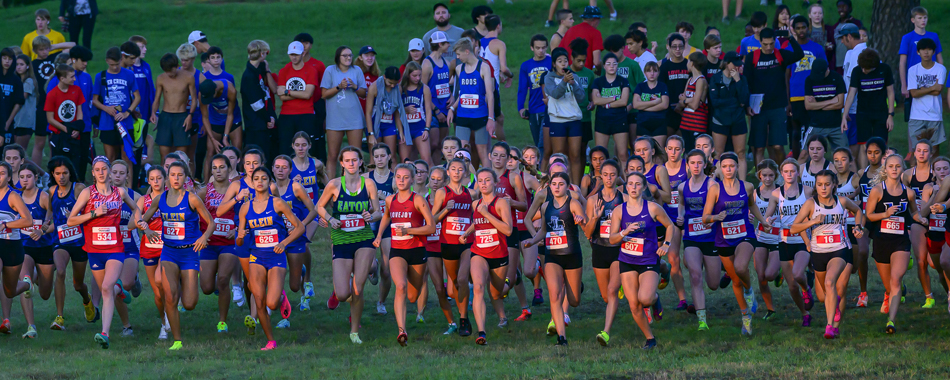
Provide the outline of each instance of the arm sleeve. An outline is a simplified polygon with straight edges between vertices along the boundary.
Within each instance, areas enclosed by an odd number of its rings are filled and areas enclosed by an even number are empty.
[[[546,75],[544,82],[544,92],[550,97],[555,99],[559,99],[563,97],[566,92],[565,82],[563,81],[559,84],[556,83],[556,78],[552,75]]]
[[[837,76],[835,80],[836,92],[836,94],[846,94],[848,91],[848,89],[844,82],[843,77],[839,76]]]
[[[813,86],[811,78],[810,77],[805,79],[804,86],[804,92],[805,96],[814,96]]]
[[[934,38],[933,38],[936,45],[936,50],[934,54],[938,54],[942,52],[942,47],[938,36],[935,35]]]
[[[351,68],[355,68],[358,73],[358,77],[356,83],[358,89],[368,89],[368,85],[365,80],[365,76],[360,68],[355,66]]]
[[[524,109],[525,99],[528,93],[528,88],[530,80],[528,73],[524,64],[522,64],[519,71],[518,89],[517,104],[517,108],[519,112]],[[545,79],[545,83],[547,86],[547,79]]]
[[[889,86],[894,84],[894,80],[893,75],[891,68],[887,65],[882,63],[884,82],[885,87]]]
[[[583,102],[587,99],[587,94],[582,87],[578,84],[575,82],[571,87],[575,99],[578,104],[579,102],[579,104]]]
[[[246,71],[242,76],[242,84],[240,90],[241,96],[243,100],[259,118],[266,119],[268,115],[267,115],[265,95],[259,84],[259,79],[249,71]]]
[[[918,89],[918,83],[916,80],[912,80],[916,75],[917,67],[919,66],[915,65],[911,67],[910,67],[907,72],[907,89],[910,90]]]
[[[908,35],[905,34],[901,39],[899,46],[899,49],[898,54],[901,55],[909,55],[908,48]]]
[[[744,105],[748,105],[749,103],[750,93],[748,80],[743,76],[740,75],[740,81],[736,82],[740,103]]]
[[[43,111],[48,112],[55,112],[57,111],[55,102],[56,104],[57,97],[55,96],[47,96],[44,103],[43,107]]]

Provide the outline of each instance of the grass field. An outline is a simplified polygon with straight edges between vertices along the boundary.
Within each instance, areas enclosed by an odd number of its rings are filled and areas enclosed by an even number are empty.
[[[872,267],[869,309],[846,310],[841,340],[828,341],[822,339],[823,304],[815,305],[813,327],[805,329],[785,287],[773,290],[778,317],[762,322],[763,305],[753,324],[753,338],[739,337],[739,313],[732,293],[727,290],[707,294],[711,331],[696,333],[694,316],[672,310],[676,297],[671,286],[660,293],[668,309],[663,320],[653,325],[660,349],[647,353],[638,349],[644,341],[622,300],[609,348],[600,347],[593,338],[602,328],[604,304],[599,298],[590,266],[585,267],[586,292],[580,307],[570,312],[573,321],[568,330],[569,348],[556,348],[544,332],[550,315],[546,305],[534,310],[534,320],[496,328],[497,318],[489,311],[488,347],[476,347],[473,337],[443,336],[444,322],[432,291],[424,324],[409,322],[410,346],[402,349],[395,341],[396,329],[390,296],[388,316],[380,316],[370,311],[378,293],[375,287],[368,287],[361,346],[351,345],[347,338],[347,304],[331,312],[321,303],[331,291],[327,232],[320,232],[314,244],[314,280],[317,295],[311,312],[294,312],[291,329],[276,331],[279,350],[262,354],[258,349],[265,343],[262,333],[249,337],[240,323],[247,311],[232,306],[227,335],[213,332],[217,314],[215,296],[201,296],[197,310],[182,314],[185,350],[171,353],[166,350],[170,343],[155,340],[159,325],[148,289],[130,306],[136,337],[119,338],[118,319],[114,320],[112,348],[103,352],[91,341],[100,324],[84,324],[79,296],[67,291],[67,332],[55,332],[45,329],[56,313],[52,300],[35,304],[40,338],[26,342],[13,335],[0,338],[0,378],[64,379],[69,378],[327,378],[367,379],[412,377],[435,378],[950,378],[950,326],[944,292],[934,278],[936,308],[920,310],[923,298],[916,275],[907,274],[908,303],[900,308],[897,336],[882,333],[886,318],[877,311],[884,294],[879,278]],[[431,1],[198,2],[145,0],[130,2],[102,0],[93,46],[96,57],[89,72],[102,71],[104,50],[138,33],[149,38],[148,60],[156,70],[158,57],[182,44],[191,30],[199,29],[224,50],[229,71],[239,77],[245,63],[245,46],[251,39],[264,39],[272,45],[271,65],[277,68],[288,62],[283,50],[297,32],[308,31],[317,39],[313,56],[330,63],[334,49],[344,43],[354,48],[373,43],[383,66],[403,63],[407,41],[431,28]],[[623,33],[632,21],[647,21],[652,39],[661,40],[679,20],[690,20],[698,29],[691,45],[701,46],[700,34],[707,24],[717,24],[721,14],[718,0],[669,0],[647,3],[616,1],[621,20],[600,24],[603,34]],[[526,42],[535,33],[551,34],[555,30],[541,28],[549,2],[517,0],[515,5],[498,4],[493,6],[506,25],[502,37],[508,43],[512,70],[531,55]],[[32,27],[32,8],[5,9],[0,37],[1,46],[17,44]],[[514,143],[524,146],[530,139],[526,123],[516,117],[515,86],[503,93],[508,135]],[[470,27],[469,10],[480,1],[471,0],[451,5],[456,26]],[[946,3],[924,2],[931,10],[931,30],[943,31],[950,25],[937,17],[950,10]],[[742,35],[742,25],[721,26],[727,49],[734,49]],[[905,151],[906,125],[899,121],[891,141]],[[870,21],[870,0],[855,1],[857,18]],[[16,335],[26,327],[16,300],[12,319]],[[505,304],[510,318],[515,318],[518,306],[512,295]],[[858,290],[855,276],[847,304],[853,305]],[[835,19],[830,0],[825,4],[826,20]],[[60,2],[47,1],[41,5],[55,12]],[[747,0],[746,16],[761,8]],[[572,1],[576,13],[586,1]],[[409,306],[410,321],[416,307]]]

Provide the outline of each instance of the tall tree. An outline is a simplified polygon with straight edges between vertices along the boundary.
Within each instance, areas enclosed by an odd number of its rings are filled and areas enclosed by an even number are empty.
[[[899,49],[902,36],[914,29],[910,21],[911,17],[910,12],[912,8],[920,5],[920,0],[873,0],[872,15],[870,27],[870,46],[878,51],[881,55],[883,60],[896,72],[899,68]],[[900,92],[895,90],[897,96],[900,97]],[[894,88],[899,90],[899,85]],[[899,77],[895,74],[895,80]]]

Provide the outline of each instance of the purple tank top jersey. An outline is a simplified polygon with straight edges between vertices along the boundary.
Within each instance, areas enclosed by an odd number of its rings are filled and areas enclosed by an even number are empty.
[[[715,236],[712,232],[712,225],[707,225],[702,222],[702,217],[708,192],[708,188],[710,177],[706,177],[700,189],[694,192],[690,188],[688,180],[684,184],[684,188],[683,201],[685,202],[684,229],[684,240],[695,242],[714,242]]]
[[[720,247],[732,247],[736,246],[743,240],[748,239],[753,237],[753,228],[749,220],[748,195],[745,190],[745,184],[742,180],[737,180],[739,189],[738,194],[734,195],[728,194],[724,183],[720,183],[720,190],[718,200],[713,210],[713,214],[717,214],[725,210],[727,215],[722,222],[715,223],[713,227],[715,234],[715,246]]]
[[[659,257],[656,252],[658,248],[656,229],[659,225],[650,215],[647,201],[643,201],[642,208],[639,214],[635,215],[629,215],[626,202],[621,205],[623,212],[621,219],[620,229],[623,230],[632,223],[638,223],[638,228],[632,233],[624,237],[621,243],[621,252],[619,256],[619,261],[629,264],[636,265],[654,265],[659,263]]]
[[[678,213],[678,204],[682,201],[683,197],[681,193],[679,195],[678,186],[688,180],[686,163],[684,159],[679,170],[676,174],[670,173],[669,176],[669,181],[671,188],[671,192],[672,192],[670,201],[662,205],[670,218],[675,221]]]

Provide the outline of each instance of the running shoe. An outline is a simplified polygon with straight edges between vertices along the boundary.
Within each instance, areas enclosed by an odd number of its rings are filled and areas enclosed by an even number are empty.
[[[108,334],[104,333],[99,333],[95,335],[94,340],[99,344],[102,349],[108,349],[109,347],[109,339]]]
[[[553,21],[551,20],[546,20],[544,24],[544,27],[547,28],[553,27],[555,25]]]
[[[747,335],[751,336],[752,334],[751,323],[752,319],[751,315],[743,315],[742,318],[742,322],[741,335]]]
[[[835,337],[834,328],[830,325],[826,325],[826,328],[824,334],[824,338],[827,339],[834,339]]]
[[[806,311],[810,311],[813,307],[814,305],[814,301],[812,295],[811,289],[806,289],[808,290],[802,290],[802,300]]]
[[[720,289],[724,289],[731,285],[732,281],[732,280],[728,275],[724,273],[721,278],[720,280],[719,287]]]
[[[301,298],[300,302],[298,306],[299,310],[302,311],[309,311],[310,307],[309,303],[310,299],[308,298]]]
[[[773,282],[774,287],[778,288],[781,287],[784,282],[784,278],[780,273]]]
[[[0,323],[0,333],[5,334],[10,334],[12,329],[12,327],[11,323],[9,319],[3,319],[2,323]]]
[[[618,14],[616,10],[610,13],[610,21],[616,21],[617,19]]]
[[[747,304],[747,307],[753,307],[755,299],[754,294],[754,292],[750,286],[749,288],[744,290],[743,293],[744,298]],[[752,311],[753,315],[756,311]]]
[[[267,351],[276,349],[277,345],[276,346],[276,341],[268,341],[264,348],[259,349],[262,351]]]
[[[651,339],[647,339],[642,349],[646,350],[650,350],[654,349],[657,345],[657,342],[655,338]]]
[[[255,335],[256,325],[257,327],[257,321],[251,316],[249,315],[245,317],[244,321],[244,325],[247,327],[248,331],[248,335]]]
[[[29,285],[27,289],[23,294],[24,294],[24,298],[28,299],[32,297],[32,293],[36,291],[36,287],[32,280],[29,276],[24,276],[22,280],[23,281],[27,283]]]
[[[458,332],[458,327],[455,323],[452,323],[448,324],[448,329],[442,334],[445,335],[449,335],[454,334]]]
[[[420,314],[418,314],[416,320],[416,322],[420,324],[424,324],[425,322],[424,316]]]
[[[910,257],[908,264],[907,270],[909,271],[913,268],[914,262],[914,258],[912,257]]]
[[[924,305],[921,306],[921,308],[927,309],[931,309],[935,305],[935,301],[934,298],[930,297],[927,297]]]
[[[767,312],[765,316],[764,315],[763,320],[768,320],[772,318],[776,313],[774,310],[767,310]]]
[[[385,315],[387,314],[387,310],[386,309],[385,304],[381,303],[382,302],[377,302],[376,308],[379,315]]]
[[[58,330],[62,331],[65,330],[65,321],[63,317],[61,316],[57,316],[54,320],[50,326],[51,331],[52,330]]]
[[[907,293],[907,288],[902,283],[901,288],[901,301],[899,302],[903,303],[905,302],[905,298]]]
[[[497,326],[500,328],[506,328],[508,325],[508,319],[506,318],[501,318]]]
[[[541,289],[535,289],[534,292],[534,296],[532,302],[532,306],[539,306],[543,304],[544,300]]]
[[[126,304],[131,304],[132,300],[131,294],[123,288],[122,280],[116,279],[116,285],[121,290],[115,295]],[[183,311],[183,308],[179,302],[179,311]]]
[[[122,329],[121,336],[124,337],[133,337],[134,335],[133,327],[131,326],[127,327],[123,327]]]
[[[158,338],[160,340],[167,340],[168,336],[168,328],[167,330],[165,325],[161,326],[160,331]]]
[[[29,325],[28,328],[27,332],[22,335],[21,338],[26,339],[35,339],[37,336],[37,331],[35,327],[35,325]]]
[[[803,316],[802,323],[802,327],[810,327],[812,318],[810,314],[806,314]]]
[[[708,331],[709,329],[709,327],[707,323],[703,321],[699,321],[698,330],[699,331]]]
[[[334,310],[338,307],[340,303],[335,294],[335,292],[333,292],[326,302],[327,308],[330,310]]]
[[[888,334],[895,334],[896,332],[896,327],[893,321],[889,321],[886,326],[885,331]]]
[[[689,304],[686,309],[687,313],[695,315],[697,312],[697,311],[694,305],[690,304]]]
[[[841,318],[841,311],[839,306],[840,304],[840,297],[836,297],[837,303],[836,301],[835,308],[835,313],[833,319],[834,322],[840,322]]]
[[[285,319],[289,319],[292,311],[292,307],[290,303],[286,294],[286,291],[282,291],[281,299],[279,308],[281,316]]]
[[[653,316],[651,311],[650,308],[643,308],[644,315],[646,316],[649,325],[653,323]]]
[[[220,333],[226,333],[228,330],[228,326],[226,322],[222,321],[217,323],[217,332]]]
[[[280,329],[286,329],[290,328],[290,323],[288,319],[282,319],[277,323],[276,327]]]
[[[232,285],[232,301],[239,307],[243,306],[245,302],[243,287],[239,285]]]
[[[663,319],[663,309],[661,301],[659,297],[658,296],[655,303],[651,309],[654,319],[658,321]]]
[[[889,296],[886,292],[881,306],[880,313],[885,314],[889,313]]]
[[[180,312],[178,313],[183,313],[188,312],[180,302],[177,307],[177,310]]]
[[[522,311],[520,315],[515,320],[515,321],[520,322],[530,320],[532,316],[532,313],[530,309],[524,308],[526,309],[522,309]],[[537,290],[536,293],[537,295]]]
[[[313,286],[312,282],[305,282],[304,285],[304,297],[309,300],[309,299],[314,297],[315,295]]]
[[[460,318],[460,320],[458,332],[459,336],[466,337],[472,335],[472,327],[470,322],[468,318]]]
[[[171,351],[177,351],[181,349],[182,347],[182,342],[180,341],[175,341],[171,347],[168,349]]]
[[[597,342],[602,346],[606,347],[608,345],[609,341],[609,334],[604,331],[601,331],[596,337]]]
[[[408,336],[406,332],[404,330],[400,329],[401,330],[397,336],[397,341],[400,345],[404,347],[407,346],[408,340]]]
[[[379,276],[379,265],[378,260],[374,258],[373,267],[376,268],[376,269],[369,273],[368,279],[372,285],[376,286],[378,284]]]
[[[571,321],[571,320],[568,314],[565,311],[564,316],[564,321],[565,325],[570,325]]]
[[[618,299],[623,300],[625,296],[624,293],[624,292],[622,285],[618,291]]]
[[[857,302],[856,307],[862,308],[866,308],[868,303],[868,296],[866,292],[861,292],[858,298]]]
[[[475,341],[477,345],[486,345],[487,343],[486,334],[484,331],[480,331]]]
[[[569,345],[567,343],[566,337],[562,336],[558,336],[557,339],[556,346],[565,346]]]
[[[680,311],[687,310],[689,305],[688,304],[686,300],[680,300],[675,309],[675,310]]]
[[[95,307],[91,301],[83,304],[84,308],[84,316],[88,323],[91,323],[95,321],[96,317],[99,313],[96,307]]]
[[[358,333],[354,332],[349,334],[349,337],[352,343],[357,344],[362,344],[362,342],[360,338]]]
[[[840,335],[839,328],[835,327],[833,327],[833,331],[836,339],[837,338],[841,336]]]
[[[671,266],[666,262],[661,262],[662,269],[660,275],[661,275],[661,279],[658,286],[660,290],[664,289],[669,285]]]
[[[140,295],[143,288],[141,281],[140,281],[138,276],[136,276],[134,282],[133,287],[130,292],[132,296],[136,298]]]
[[[547,327],[547,336],[553,336],[557,335],[556,326],[552,319],[549,323]]]

